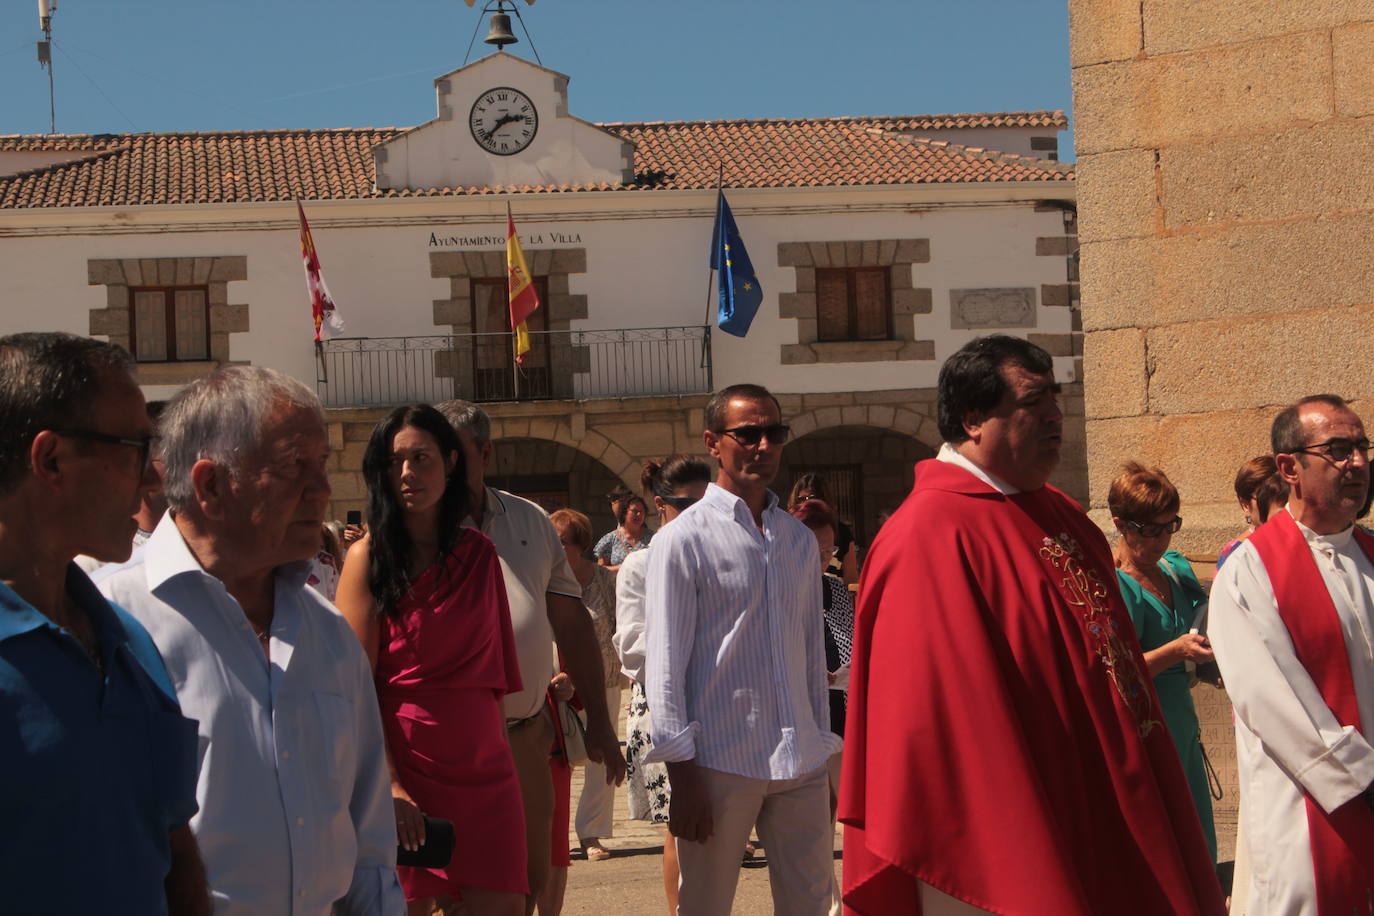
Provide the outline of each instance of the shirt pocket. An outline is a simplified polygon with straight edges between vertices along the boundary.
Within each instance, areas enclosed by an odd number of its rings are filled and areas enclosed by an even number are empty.
[[[354,751],[355,733],[355,716],[352,700],[340,694],[323,691],[314,691],[313,696],[314,718],[311,744],[320,750],[318,763],[324,770],[316,775],[327,782],[333,791],[344,792],[351,787],[356,755]]]

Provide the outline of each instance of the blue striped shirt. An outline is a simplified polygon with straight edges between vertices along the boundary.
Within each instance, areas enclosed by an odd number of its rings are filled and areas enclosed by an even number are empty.
[[[712,483],[703,499],[659,532],[649,553],[645,610],[645,687],[651,716],[653,749],[645,761],[693,761],[701,766],[757,779],[793,779],[816,769],[841,748],[841,740],[830,732],[824,646],[820,564],[815,537],[803,524],[779,508],[776,496],[770,492],[760,532],[745,501]]]

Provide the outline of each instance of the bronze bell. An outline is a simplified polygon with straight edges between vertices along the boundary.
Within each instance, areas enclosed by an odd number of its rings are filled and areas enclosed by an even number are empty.
[[[491,25],[489,33],[484,40],[485,43],[498,46],[502,50],[504,45],[516,44],[518,40],[511,30],[511,20],[509,14],[499,12],[493,14],[491,18]]]

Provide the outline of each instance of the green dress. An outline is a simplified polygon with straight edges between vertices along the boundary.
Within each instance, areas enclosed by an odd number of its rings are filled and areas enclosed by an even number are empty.
[[[1205,591],[1194,575],[1186,558],[1176,551],[1167,551],[1158,565],[1171,583],[1173,609],[1167,607],[1132,577],[1118,570],[1118,577],[1125,604],[1144,651],[1154,650],[1186,633],[1191,629],[1196,610],[1206,599]],[[1154,682],[1166,723],[1179,754],[1213,860],[1217,851],[1210,790],[1203,761],[1199,723],[1190,693],[1190,677],[1181,661],[1155,675]]]

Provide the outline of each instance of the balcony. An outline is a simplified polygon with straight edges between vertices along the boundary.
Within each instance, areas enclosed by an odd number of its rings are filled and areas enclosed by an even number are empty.
[[[323,404],[331,408],[374,407],[416,402],[435,403],[455,397],[477,402],[638,397],[703,393],[713,390],[709,325],[653,328],[530,332],[532,347],[521,367],[515,367],[511,332],[382,338],[336,338],[324,342],[318,363],[317,389]]]

